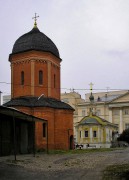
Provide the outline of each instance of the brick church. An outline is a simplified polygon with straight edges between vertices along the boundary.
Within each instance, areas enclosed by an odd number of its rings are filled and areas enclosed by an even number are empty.
[[[12,52],[9,56],[9,61],[11,65],[11,100],[3,105],[7,107],[12,107],[22,112],[47,120],[48,126],[46,126],[46,123],[40,122],[35,122],[35,146],[37,150],[42,149],[46,149],[46,145],[50,149],[60,149],[67,150],[73,148],[73,113],[74,109],[70,106],[60,100],[60,66],[61,60],[59,52],[56,46],[49,37],[48,37],[38,29],[36,19],[36,15],[33,29],[29,32],[23,35],[16,40],[13,47]],[[26,134],[26,144],[28,141],[28,137]],[[20,140],[21,133],[19,133],[19,142]],[[20,132],[25,133],[23,131]]]

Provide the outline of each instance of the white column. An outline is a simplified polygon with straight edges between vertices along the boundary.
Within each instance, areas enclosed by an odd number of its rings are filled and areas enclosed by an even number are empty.
[[[75,128],[75,134],[76,142],[78,142],[78,132],[77,127],[73,127]]]
[[[120,109],[120,116],[119,129],[119,133],[122,133],[123,131],[123,124],[122,113],[122,109]]]
[[[106,128],[106,142],[109,142],[109,130],[110,129]]]
[[[101,129],[101,142],[103,142],[103,129]]]
[[[100,142],[100,128],[98,126],[98,132],[97,136],[98,138],[98,142]]]
[[[113,123],[112,122],[112,109],[109,109],[109,122]]]
[[[93,138],[92,131],[92,127],[90,127],[90,142],[92,142],[92,136]]]

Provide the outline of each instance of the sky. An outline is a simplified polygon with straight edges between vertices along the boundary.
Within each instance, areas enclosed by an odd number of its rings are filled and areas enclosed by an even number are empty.
[[[62,60],[61,65],[61,92],[69,92],[73,89],[77,92],[83,95],[89,92],[91,81],[93,84],[93,91],[124,90],[129,88],[129,81],[128,83],[129,75],[129,0],[40,0],[36,1],[32,0],[0,0],[0,41],[0,91],[2,92],[2,96],[10,94],[11,90],[10,86],[11,80],[10,62],[8,61],[9,55],[12,51],[13,46],[16,40],[22,35],[30,31],[33,27],[34,22],[33,18],[36,12],[39,17],[37,23],[39,30],[45,34],[54,42],[58,49]]]

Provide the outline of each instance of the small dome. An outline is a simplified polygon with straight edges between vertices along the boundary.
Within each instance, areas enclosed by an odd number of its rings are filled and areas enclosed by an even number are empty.
[[[91,94],[89,98],[91,102],[94,102],[94,96],[92,95],[92,91]]]
[[[31,50],[36,50],[40,51],[49,52],[58,57],[59,59],[60,57],[59,52],[55,44],[53,43],[51,39],[47,37],[44,33],[40,32],[38,28],[36,27],[34,27],[31,31],[23,35],[17,39],[13,47],[12,54],[19,53]]]

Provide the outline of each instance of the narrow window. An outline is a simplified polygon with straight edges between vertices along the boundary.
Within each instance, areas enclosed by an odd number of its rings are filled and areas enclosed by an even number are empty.
[[[97,132],[95,131],[93,131],[93,137],[97,137]]]
[[[85,131],[85,137],[88,137],[88,131]]]
[[[56,86],[56,75],[54,73],[54,89]]]
[[[22,71],[21,74],[21,85],[24,85],[24,71]]]
[[[46,137],[46,123],[43,123],[43,137]]]
[[[128,115],[129,113],[128,109],[125,109],[124,112],[125,115]]]
[[[80,139],[81,137],[81,130],[80,132]]]
[[[39,72],[39,85],[42,85],[43,83],[43,71],[41,69]]]

